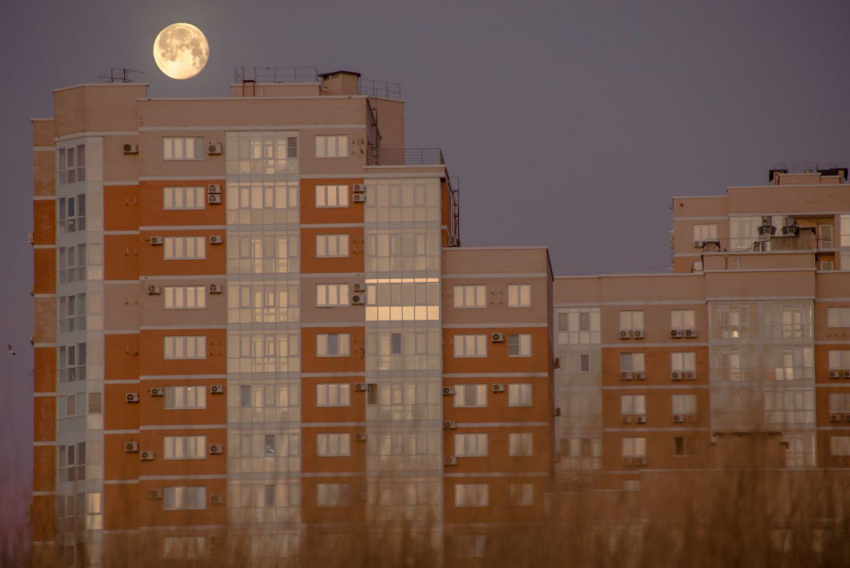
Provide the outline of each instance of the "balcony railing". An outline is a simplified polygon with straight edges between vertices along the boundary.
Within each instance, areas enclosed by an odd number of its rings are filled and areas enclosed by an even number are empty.
[[[396,83],[360,78],[358,81],[358,91],[360,95],[365,95],[373,97],[378,97],[396,99],[401,99],[401,85]]]
[[[410,148],[388,149],[380,148],[371,158],[370,165],[391,165],[408,166],[415,165],[419,166],[436,165],[444,165],[445,163],[441,148]]]
[[[246,82],[267,83],[318,83],[319,79],[318,70],[314,67],[256,67],[239,67],[235,68],[234,73],[235,83],[238,84]]]

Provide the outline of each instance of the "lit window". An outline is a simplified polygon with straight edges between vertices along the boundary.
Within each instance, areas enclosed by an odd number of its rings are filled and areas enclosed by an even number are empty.
[[[509,407],[527,407],[532,405],[532,385],[525,383],[513,383],[508,385],[508,391]]]
[[[350,484],[325,484],[321,483],[316,485],[317,493],[317,506],[322,507],[346,507],[350,505]]]
[[[164,242],[164,260],[194,259],[205,259],[205,237],[165,237]]]
[[[316,305],[319,307],[336,307],[349,305],[349,289],[348,284],[318,284],[316,294]]]
[[[331,257],[349,257],[349,234],[330,234],[328,235],[316,235],[316,256],[320,258]]]
[[[462,286],[454,286],[453,291],[453,308],[485,308],[487,305],[487,295],[486,286],[480,285],[466,285]]]
[[[203,386],[170,386],[165,388],[165,409],[202,409],[206,407],[206,388]]]
[[[86,230],[86,198],[85,194],[80,194],[76,196],[57,198],[57,207],[58,227],[61,233],[73,233]]]
[[[315,189],[315,206],[321,208],[342,208],[349,207],[349,185],[317,185]]]
[[[173,459],[177,460],[184,459],[204,459],[206,456],[206,436],[164,436],[164,455],[165,459]]]
[[[827,318],[828,322],[828,327],[833,328],[850,327],[850,307],[832,307],[828,309],[828,314]]]
[[[317,350],[316,354],[320,357],[328,357],[349,356],[350,352],[350,334],[346,333],[340,333],[336,334],[317,334],[317,339],[316,344]]]
[[[63,185],[86,181],[85,170],[85,144],[78,145],[57,149],[57,169],[58,185]]]
[[[515,284],[508,286],[508,307],[531,307],[530,288],[530,284]]]
[[[533,433],[509,433],[509,455],[513,457],[525,457],[533,455]]]
[[[206,206],[205,191],[204,187],[199,186],[197,187],[163,187],[163,210],[203,210]]]
[[[458,358],[465,357],[487,357],[487,336],[483,334],[479,335],[455,335],[453,339],[454,357]]]
[[[646,415],[646,408],[645,395],[621,395],[621,414],[625,416],[638,415]]]
[[[164,355],[165,359],[206,359],[206,336],[166,336],[164,339]]]
[[[455,507],[483,507],[489,505],[489,484],[457,484],[455,487]]]
[[[348,156],[348,135],[319,135],[315,137],[315,154],[316,158],[336,158]]]
[[[165,137],[163,140],[163,160],[199,160],[203,159],[204,153],[203,145],[205,140],[201,137]]]
[[[620,331],[644,331],[644,311],[620,311]]]
[[[717,224],[698,224],[693,226],[693,240],[696,242],[702,242],[712,240],[717,240]]]
[[[164,289],[164,305],[165,309],[202,309],[206,307],[206,294],[205,287],[201,286],[166,286]]]
[[[488,435],[485,433],[472,433],[470,434],[454,434],[454,441],[455,455],[459,457],[482,457],[488,455]]]
[[[487,407],[487,385],[479,384],[466,384],[464,385],[455,385],[454,407]]]
[[[696,455],[696,441],[694,436],[687,436],[683,437],[673,437],[673,452],[674,456],[691,456]]]
[[[531,334],[508,334],[508,352],[510,357],[531,357]]]
[[[624,372],[644,372],[645,368],[645,357],[643,353],[620,353],[621,371]]]
[[[206,508],[206,488],[202,486],[192,486],[188,487],[182,486],[176,487],[166,487],[163,494],[165,510],[197,510]]]
[[[671,329],[691,329],[695,328],[695,310],[671,310]]]
[[[316,404],[320,407],[325,407],[350,406],[350,384],[330,383],[332,384],[317,384],[316,389]]]

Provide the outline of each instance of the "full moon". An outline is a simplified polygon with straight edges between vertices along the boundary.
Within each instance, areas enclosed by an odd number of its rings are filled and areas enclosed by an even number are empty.
[[[163,29],[156,37],[153,47],[153,55],[157,65],[164,74],[171,78],[181,80],[192,78],[202,71],[207,62],[209,55],[209,45],[205,36],[199,28],[187,23],[174,23]]]

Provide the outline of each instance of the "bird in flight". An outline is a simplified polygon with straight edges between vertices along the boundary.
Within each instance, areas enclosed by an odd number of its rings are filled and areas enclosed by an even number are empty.
[[[10,355],[15,356],[16,354],[16,353],[11,344],[7,344],[8,352]]]

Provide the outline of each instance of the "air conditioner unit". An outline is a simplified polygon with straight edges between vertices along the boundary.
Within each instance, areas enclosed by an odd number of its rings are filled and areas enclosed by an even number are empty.
[[[220,204],[222,203],[222,199],[220,194],[210,194],[206,197],[208,197],[208,203],[211,204]]]
[[[842,420],[841,415],[837,414],[830,414],[829,418],[830,422],[841,422]]]
[[[634,458],[634,461],[635,465],[646,465],[647,461],[645,457],[636,457],[638,458]]]
[[[125,452],[129,453],[133,453],[138,452],[138,443],[136,442],[127,442],[124,444],[124,448]]]
[[[365,433],[355,433],[354,437],[355,441],[363,442],[367,441],[368,435]]]
[[[560,407],[556,407],[555,409],[554,416],[557,417],[558,417],[562,416],[561,408]]]
[[[222,445],[218,444],[211,444],[209,447],[209,453],[212,454],[222,454],[224,453],[224,449]]]
[[[629,372],[621,372],[620,376],[621,380],[631,380],[633,377],[633,373]]]
[[[685,374],[685,379],[690,380],[695,380],[696,377],[694,372],[688,372],[686,373]]]
[[[154,452],[152,451],[144,451],[140,452],[140,459],[143,461],[150,461],[154,459]]]
[[[647,420],[646,416],[642,415],[635,417],[635,422],[639,424],[645,424]]]
[[[214,235],[209,237],[209,241],[211,245],[221,245],[223,242],[223,237]]]
[[[207,186],[207,190],[208,194],[221,194],[222,190],[221,191],[221,186],[218,184],[210,184]]]
[[[621,423],[627,424],[632,422],[632,418],[631,416],[627,416],[623,415],[625,416],[621,416]]]
[[[353,286],[353,292],[356,293],[366,293],[366,288],[365,284],[357,283],[356,282]]]
[[[220,505],[224,503],[224,495],[222,494],[217,493],[215,494],[211,494],[210,499],[210,504],[216,505]]]
[[[696,241],[694,241],[694,247],[697,248],[702,248],[703,246],[703,242],[698,240]]]
[[[208,290],[210,294],[222,294],[223,290],[223,289],[222,285],[218,284],[211,284],[208,286]]]
[[[354,305],[364,305],[365,303],[365,296],[361,294],[353,294],[351,297],[351,304]]]
[[[838,371],[829,371],[829,378],[835,379],[836,378],[840,378],[840,372]]]
[[[506,388],[505,385],[501,384],[493,384],[492,387],[492,392],[497,393],[505,392]]]
[[[447,386],[449,387],[443,387],[442,391],[444,396],[445,395],[454,395],[456,391],[455,392],[455,387],[451,386]]]
[[[627,339],[631,337],[631,332],[627,330],[620,330],[619,335],[620,339]]]
[[[366,192],[366,185],[364,184],[353,184],[353,190],[354,194],[362,194]]]
[[[843,378],[848,379],[850,379],[850,370],[847,370],[843,371]]]
[[[697,337],[698,334],[696,329],[689,329],[685,330],[685,337],[688,338],[693,338]]]
[[[210,388],[210,393],[214,395],[219,394],[223,394],[225,391],[225,387],[222,385],[211,385]]]
[[[560,367],[560,358],[555,358],[553,364],[554,369],[559,369]]]
[[[672,331],[671,329],[671,338],[679,338],[683,337],[684,334],[682,330],[677,329],[673,329]]]
[[[156,387],[151,389],[151,396],[156,397],[161,397],[165,395],[165,388],[160,387]]]
[[[354,384],[354,390],[360,392],[364,392],[368,390],[368,386],[367,383],[363,382],[359,382]]]
[[[638,372],[634,374],[635,379],[638,380],[645,380],[646,378],[646,374],[643,372]]]
[[[147,288],[147,293],[150,295],[157,295],[161,293],[161,287],[157,285],[148,285]]]
[[[457,464],[457,458],[454,456],[445,456],[444,459],[444,465],[449,466],[456,466]]]
[[[163,490],[161,489],[149,489],[148,494],[150,499],[159,499],[163,498]]]
[[[824,271],[830,271],[834,270],[834,262],[832,261],[821,261],[819,264],[819,270]]]
[[[34,245],[34,234],[33,232],[29,232],[27,241],[30,245]]]
[[[636,330],[632,332],[635,339],[643,339],[645,336],[645,332],[642,330]]]
[[[125,155],[138,154],[138,144],[128,143],[123,145],[123,152]]]
[[[137,403],[140,401],[140,397],[138,393],[126,393],[126,401],[129,403]]]
[[[675,414],[677,415],[673,415],[672,419],[674,423],[680,423],[684,422],[684,417],[681,415]]]
[[[684,416],[686,422],[698,422],[698,415],[694,414],[690,414]]]
[[[672,380],[673,380],[677,381],[682,380],[682,374],[678,372],[673,372],[671,375]]]
[[[150,244],[154,246],[160,246],[164,244],[164,238],[162,237],[157,236],[153,236],[151,237],[150,238]]]
[[[451,420],[447,421],[443,421],[443,428],[446,430],[453,430],[457,428],[457,424],[456,421],[452,421]]]
[[[352,201],[355,203],[365,203],[366,201],[366,196],[365,194],[361,194],[355,193],[352,197]]]
[[[844,415],[844,419],[846,422],[850,422],[850,413],[845,413]]]
[[[503,332],[492,332],[491,335],[491,341],[494,343],[500,343],[504,342],[505,337]]]
[[[799,226],[793,225],[787,225],[782,227],[781,231],[783,235],[790,236],[798,236],[800,230]]]
[[[207,153],[210,155],[221,155],[223,151],[222,144],[217,143],[213,144],[209,144],[207,148]]]

